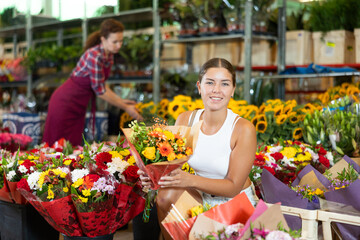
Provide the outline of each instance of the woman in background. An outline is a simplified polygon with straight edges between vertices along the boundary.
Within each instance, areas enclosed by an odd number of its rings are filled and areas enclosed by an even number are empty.
[[[122,45],[124,27],[122,23],[113,19],[107,19],[100,25],[100,30],[93,33],[88,37],[84,52],[70,76],[68,80],[57,89],[52,95],[50,99],[43,138],[43,142],[47,142],[50,146],[61,137],[71,142],[72,145],[82,145],[82,136],[85,125],[85,116],[88,105],[91,101],[91,118],[94,129],[96,105],[96,96],[115,106],[128,112],[131,117],[135,119],[141,120],[142,118],[135,107],[136,102],[130,100],[122,99],[111,90],[105,83],[109,76],[113,62],[113,54],[118,53]]]

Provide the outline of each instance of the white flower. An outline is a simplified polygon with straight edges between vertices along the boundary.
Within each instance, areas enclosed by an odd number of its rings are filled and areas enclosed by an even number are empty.
[[[330,166],[333,166],[334,165],[334,161],[333,154],[329,151],[328,151],[325,156],[329,161],[330,162]]]
[[[294,158],[289,158],[289,159],[284,155],[283,154],[283,159],[281,161],[282,164],[288,166],[292,167],[296,167],[296,165],[292,162],[294,162]]]
[[[20,172],[21,173],[25,174],[27,172],[27,168],[25,167],[26,166],[20,165],[18,169]]]
[[[268,148],[268,150],[270,153],[270,154],[278,152],[279,152],[284,148],[281,146],[276,146],[274,147]]]
[[[269,166],[269,162],[274,163],[276,163],[276,160],[270,155],[273,153],[268,152],[264,155],[267,157],[266,162]]]
[[[72,182],[75,183],[79,178],[83,178],[85,176],[89,174],[89,170],[87,169],[76,169],[72,171],[71,174]]]
[[[65,173],[68,174],[70,173],[70,171],[68,167],[59,167],[56,169],[60,170]]]
[[[16,172],[14,170],[10,171],[7,175],[7,178],[10,182],[15,175],[16,177]]]
[[[7,164],[6,168],[8,168],[8,169],[13,167],[14,166],[14,162],[11,162]]]
[[[319,157],[317,153],[315,153],[312,149],[308,148],[307,149],[306,147],[305,152],[309,152],[311,155],[313,160],[311,161],[315,162],[318,162]]]
[[[272,231],[266,236],[265,240],[292,240],[292,238],[288,233],[281,231]]]
[[[235,223],[237,224],[234,224],[227,226],[225,230],[225,234],[227,234],[229,236],[233,235],[234,233],[238,233],[240,228],[244,226],[244,225],[240,223]]]
[[[39,178],[41,174],[41,172],[34,172],[32,173],[28,176],[28,177],[27,181],[30,188],[30,189],[34,190],[38,190],[39,189],[38,182]]]
[[[109,166],[108,171],[113,174],[116,172],[119,172],[120,174],[127,169],[130,165],[127,161],[123,161],[121,158],[117,157],[113,158],[112,157],[112,162],[111,162],[107,164],[108,168]]]

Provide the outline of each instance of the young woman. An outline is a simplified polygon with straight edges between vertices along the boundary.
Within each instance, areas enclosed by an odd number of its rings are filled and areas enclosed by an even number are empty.
[[[252,123],[247,120],[240,117],[227,108],[230,99],[233,95],[235,90],[235,73],[233,67],[227,60],[219,58],[213,58],[206,62],[201,68],[197,85],[198,90],[204,104],[204,109],[196,111],[189,111],[182,114],[177,118],[176,125],[192,125],[202,120],[198,139],[194,153],[188,162],[190,166],[194,169],[196,174],[192,175],[179,169],[175,170],[166,176],[161,177],[159,184],[161,188],[158,193],[156,201],[158,213],[158,219],[160,223],[167,215],[172,203],[175,203],[184,190],[188,191],[192,196],[200,202],[207,203],[213,205],[224,203],[243,191],[246,193],[252,203],[255,204],[255,200],[256,196],[251,182],[248,176],[252,167],[255,156],[257,143],[256,140],[256,131]],[[143,185],[148,186],[151,184],[148,177],[141,171],[139,171]],[[171,239],[165,229],[161,229],[165,239]]]
[[[130,100],[122,99],[113,92],[105,83],[109,76],[113,62],[113,54],[119,52],[122,44],[124,27],[121,23],[113,19],[107,19],[101,23],[100,30],[95,32],[88,37],[84,52],[68,80],[53,93],[50,100],[43,138],[43,141],[51,145],[60,138],[64,138],[69,141],[74,145],[80,145],[82,142],[82,135],[85,124],[85,116],[88,104],[91,100],[92,121],[95,117],[96,106],[95,104],[96,96],[129,113],[129,115],[135,119],[142,119],[135,107],[135,102]]]

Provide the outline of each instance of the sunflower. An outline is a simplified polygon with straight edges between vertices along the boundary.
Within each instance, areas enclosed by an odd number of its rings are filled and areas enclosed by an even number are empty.
[[[296,100],[294,99],[290,100],[287,100],[285,103],[286,106],[291,105],[292,106],[296,106],[297,104]]]
[[[275,106],[274,109],[274,117],[278,117],[279,116],[283,113],[284,107],[283,105],[277,105],[279,106]]]
[[[266,131],[267,127],[267,122],[265,121],[259,121],[258,123],[257,121],[256,127],[256,131],[260,133],[264,133]]]
[[[289,114],[290,111],[291,113],[293,109],[293,105],[286,105],[284,108],[283,113],[285,114]]]
[[[169,102],[169,100],[165,98],[166,99],[162,99],[159,103],[162,109],[163,108],[164,108],[168,106]]]
[[[266,121],[266,117],[265,114],[261,114],[257,115],[257,116],[260,122],[261,121]]]
[[[342,88],[339,90],[339,95],[342,96],[346,95],[346,89]]]
[[[166,117],[167,112],[162,109],[160,109],[157,111],[157,115],[162,118],[165,119]]]
[[[289,115],[289,119],[292,124],[294,124],[298,123],[300,119],[299,118],[296,113],[297,112],[293,112]]]
[[[256,116],[251,119],[251,123],[255,126],[257,125],[258,120],[258,116]]]
[[[282,125],[287,119],[288,118],[286,114],[281,114],[281,115],[276,117],[276,122],[278,125]]]
[[[178,96],[175,96],[173,101],[186,102],[191,102],[192,100],[190,96],[180,95],[176,95]]]
[[[205,108],[204,107],[203,101],[200,99],[196,99],[195,102],[196,108],[201,109]]]
[[[293,132],[293,139],[297,140],[301,138],[303,135],[303,133],[302,128],[295,128]]]
[[[127,112],[125,112],[123,113],[122,114],[120,118],[120,122],[119,124],[120,128],[125,127],[125,124],[133,119],[132,118]]]
[[[260,107],[258,112],[260,113],[264,113],[266,105],[263,103]]]
[[[169,103],[168,108],[168,112],[174,119],[178,119],[176,118],[178,117],[180,113],[184,112],[186,110],[183,107],[183,102],[180,102],[174,99],[173,101]]]
[[[352,84],[345,82],[341,84],[341,88],[346,89],[351,86],[352,86]]]
[[[190,102],[186,104],[186,107],[188,111],[192,111],[196,109],[196,104],[194,102]]]

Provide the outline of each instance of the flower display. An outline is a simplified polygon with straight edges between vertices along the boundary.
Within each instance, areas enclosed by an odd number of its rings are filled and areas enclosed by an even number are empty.
[[[331,102],[340,98],[347,96],[353,100],[357,102],[359,102],[359,97],[360,91],[359,84],[342,83],[340,86],[336,86],[328,89],[325,93],[319,95],[318,98],[324,106],[328,106]]]
[[[12,152],[16,152],[18,149],[25,150],[26,150],[29,145],[32,141],[32,138],[29,136],[22,134],[15,134],[7,132],[3,132],[1,133],[0,134],[0,148],[5,149],[6,149]]]
[[[316,168],[323,172],[334,164],[334,156],[331,151],[327,151],[320,145],[313,147],[307,144],[297,141],[292,141],[288,140],[288,141],[279,142],[269,146],[264,145],[258,147],[255,158],[254,165],[250,174],[251,181],[259,180],[262,169],[266,169],[285,184],[292,182],[296,177],[298,172],[307,165],[310,164]]]

